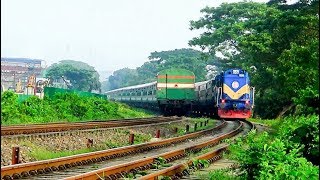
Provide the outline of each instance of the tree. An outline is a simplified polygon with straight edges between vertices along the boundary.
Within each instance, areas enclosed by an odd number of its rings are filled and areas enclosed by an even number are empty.
[[[119,70],[118,70],[113,73],[108,79],[109,83],[109,87],[111,90],[132,85],[136,83],[137,73],[135,69],[124,68]]]
[[[151,62],[152,63],[156,64],[156,70],[155,74],[162,70],[170,68],[180,68],[189,70],[193,72],[196,76],[196,81],[201,81],[205,80],[206,73],[207,73],[205,68],[207,64],[206,60],[202,59],[202,53],[199,51],[192,49],[188,48],[190,49],[177,49],[168,51],[156,52],[152,52],[149,58]]]
[[[79,61],[69,60],[63,60],[58,63],[54,63],[48,68],[46,73],[46,77],[49,77],[54,80],[55,79],[61,79],[61,77],[64,77],[70,81],[73,89],[84,91],[100,90],[101,85],[99,81],[99,75],[97,71],[91,66],[85,63]]]
[[[302,106],[303,107],[309,106],[313,102],[319,102],[319,93],[317,88],[319,84],[318,76],[319,56],[318,52],[319,48],[318,36],[319,24],[318,25],[319,18],[314,1],[306,3],[302,0],[291,6],[282,4],[283,0],[274,0],[270,5],[259,3],[250,2],[230,3],[231,4],[224,3],[220,7],[214,8],[207,7],[201,10],[205,15],[197,21],[191,21],[191,30],[196,29],[203,29],[207,30],[198,37],[193,38],[189,43],[192,46],[199,46],[213,55],[219,52],[223,54],[223,58],[220,58],[222,68],[235,67],[241,67],[251,72],[252,78],[252,83],[256,88],[257,92],[256,111],[260,116],[271,118],[284,113],[294,107]],[[251,71],[250,67],[255,67],[255,74]],[[313,110],[306,112],[308,113],[317,111],[315,106]]]
[[[127,86],[136,85],[156,81],[156,77],[157,73],[164,69],[175,68],[181,68],[189,70],[195,73],[196,81],[201,81],[205,80],[208,72],[212,73],[216,73],[217,69],[213,68],[210,69],[206,68],[208,64],[215,68],[216,62],[215,60],[211,55],[210,58],[205,59],[201,56],[204,55],[199,51],[190,48],[188,49],[178,49],[167,51],[156,52],[152,52],[149,57],[149,61],[144,63],[142,66],[135,69],[126,68],[115,71],[112,76],[109,77],[110,88],[113,89],[119,88]],[[216,71],[211,71],[214,69]]]

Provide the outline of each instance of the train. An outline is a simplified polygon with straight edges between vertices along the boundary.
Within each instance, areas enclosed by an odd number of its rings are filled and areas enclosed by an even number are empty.
[[[230,119],[244,119],[249,118],[252,114],[254,103],[254,87],[250,87],[250,78],[248,72],[239,68],[232,68],[220,73],[220,74],[209,80],[200,82],[195,82],[195,74],[189,70],[174,68],[159,71],[156,77],[156,81],[149,83],[126,87],[109,91],[105,93],[108,99],[125,103],[134,106],[149,109],[158,110],[164,115],[176,115],[180,116],[188,114],[198,114],[212,116],[217,118]]]

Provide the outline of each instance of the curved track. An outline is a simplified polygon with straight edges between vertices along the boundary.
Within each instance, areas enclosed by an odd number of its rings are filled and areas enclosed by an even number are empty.
[[[96,179],[100,177],[107,179],[116,179],[124,176],[130,172],[135,172],[142,170],[150,169],[151,165],[156,163],[158,157],[163,157],[167,163],[184,157],[191,152],[196,152],[206,147],[214,146],[222,140],[234,136],[240,132],[247,133],[253,126],[252,124],[246,121],[244,123],[239,121],[221,121],[220,125],[219,125],[214,128],[184,135],[184,136],[172,138],[156,142],[140,144],[101,151],[48,160],[29,163],[8,166],[1,168],[1,173],[2,179],[6,179],[26,177],[29,179],[60,179],[64,178],[71,179]],[[182,164],[149,174],[140,178],[144,179],[154,179],[161,175],[163,176],[180,177],[187,174],[185,164]],[[200,141],[194,145],[190,146],[190,142],[184,143],[188,145],[183,146],[183,148],[171,150],[166,148],[163,152],[158,150],[150,157],[146,157],[147,154],[142,152],[150,151],[154,149],[171,146],[174,144],[181,143],[194,138],[208,134],[209,133],[212,137],[206,137],[202,142]],[[222,152],[226,150],[227,146],[224,146],[215,151],[199,157],[201,159],[207,159],[212,162],[220,158]],[[124,162],[134,161],[130,163],[122,163],[118,161],[105,163],[104,160],[119,159],[123,156],[134,154],[139,153],[138,159],[128,159],[127,157],[123,157]],[[108,164],[108,167],[99,169],[98,164]],[[192,162],[186,163],[191,166]],[[29,176],[37,174],[39,176]],[[222,132],[222,129],[228,132]]]
[[[212,139],[189,147],[171,151],[166,153],[160,154],[142,159],[136,160],[132,162],[104,168],[86,173],[65,178],[69,180],[84,179],[95,179],[99,178],[106,179],[113,179],[124,178],[129,173],[135,174],[140,171],[146,171],[150,173],[137,179],[151,180],[156,179],[160,176],[164,177],[167,176],[173,179],[178,179],[189,174],[190,169],[197,169],[203,167],[201,164],[195,165],[199,167],[195,167],[192,160],[187,160],[186,162],[175,164],[167,168],[159,170],[150,170],[150,168],[156,164],[160,164],[158,160],[159,156],[160,157],[164,158],[166,163],[172,162],[186,157],[188,153],[193,152],[197,152],[204,148],[210,147],[215,145],[224,139],[232,137],[240,133],[247,133],[254,126],[249,122],[231,121],[230,124],[233,122],[238,122],[238,126],[233,130],[218,136]],[[202,155],[195,158],[196,159],[205,159],[211,163],[221,158],[224,151],[227,150],[228,145],[224,145],[219,147],[213,151]]]
[[[64,169],[76,166],[81,166],[95,162],[99,162],[120,157],[152,150],[157,148],[166,147],[176,143],[178,143],[204,135],[210,133],[215,130],[225,127],[229,123],[223,122],[214,128],[184,135],[185,136],[176,137],[159,141],[146,143],[135,145],[117,148],[100,151],[89,153],[82,154],[66,157],[47,160],[28,163],[12,165],[6,166],[1,168],[1,177],[5,179],[11,179],[11,177],[17,178],[30,175],[41,174],[45,172],[49,172],[59,170],[64,170]]]

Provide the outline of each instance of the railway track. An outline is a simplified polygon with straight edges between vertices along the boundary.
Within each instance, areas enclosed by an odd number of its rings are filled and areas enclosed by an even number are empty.
[[[156,142],[148,143],[118,148],[96,152],[49,160],[15,165],[7,166],[1,168],[1,173],[2,179],[8,179],[26,177],[29,179],[97,179],[100,177],[107,179],[115,179],[124,177],[129,173],[134,173],[140,171],[149,169],[157,162],[157,158],[162,157],[167,163],[184,157],[191,152],[196,152],[204,148],[216,145],[218,143],[222,140],[233,136],[241,132],[248,131],[254,127],[247,122],[230,123],[232,122],[221,121],[221,124],[211,129],[188,134],[183,136],[168,139]],[[159,150],[149,157],[145,157],[146,153],[129,163],[124,163],[120,164],[108,162],[109,167],[102,168],[99,169],[97,164],[102,164],[102,167],[106,164],[105,160],[110,160],[115,158],[119,159],[123,158],[125,160],[119,162],[128,162],[127,157],[122,157],[125,156],[130,155],[164,147],[167,147],[175,143],[180,143],[196,137],[217,131],[219,131],[228,126],[232,130],[226,133],[215,134],[216,138],[208,137],[205,142],[200,142],[193,146],[186,146],[183,148],[173,150],[169,152],[165,151],[161,154],[159,154]],[[188,169],[192,168],[192,162],[188,161],[187,163],[181,163],[165,169],[141,177],[141,179],[156,179],[156,177],[161,176],[180,177],[184,175],[188,175]],[[221,153],[227,149],[226,145],[214,151],[196,158],[202,159],[206,159],[210,162],[213,162],[221,157]],[[31,175],[39,175],[37,176],[29,176]]]
[[[41,161],[13,165],[5,166],[1,168],[1,178],[4,179],[18,178],[27,176],[31,175],[42,174],[46,172],[50,172],[60,170],[65,170],[65,169],[77,166],[81,166],[92,163],[97,162],[105,161],[111,159],[117,158],[137,153],[140,153],[163,147],[167,147],[173,144],[182,142],[210,133],[215,130],[225,127],[228,123],[224,121],[215,127],[210,129],[184,135],[185,136],[176,137],[159,141],[146,143],[135,145],[117,148],[76,155],[72,156]]]
[[[181,120],[181,117],[152,117],[150,118],[140,118],[120,120],[98,121],[77,122],[73,123],[59,123],[37,124],[28,125],[6,126],[1,126],[1,136],[23,135],[30,134],[44,133],[57,132],[61,132],[75,130],[82,130],[91,129],[106,128],[123,127],[128,126],[141,125],[161,123]]]
[[[181,163],[179,163],[175,165],[147,175],[140,178],[138,179],[143,180],[149,180],[158,179],[159,176],[166,176],[171,178],[172,179],[181,179],[185,176],[188,176],[187,180],[188,179],[193,179],[189,176],[191,171],[204,168],[204,164],[200,163],[197,164],[193,162],[196,160],[206,160],[210,163],[212,163],[218,160],[222,157],[222,153],[227,150],[227,149],[229,145],[224,145],[212,151],[201,155],[193,159],[193,161],[189,160],[185,162]],[[232,132],[226,134],[229,134],[226,136],[232,137],[237,134],[240,135],[240,134],[244,135],[248,133],[250,130],[255,129],[255,128],[254,124],[248,121],[244,120],[240,120],[238,121],[242,123],[241,131],[236,129]],[[194,179],[198,179],[199,178],[194,178]]]
[[[134,174],[140,171],[144,171],[146,170],[150,172],[149,174],[141,177],[138,179],[157,179],[158,176],[170,176],[174,173],[179,171],[180,169],[182,172],[186,165],[185,163],[177,164],[161,170],[156,169],[150,170],[151,167],[156,166],[156,164],[160,164],[159,161],[160,157],[165,161],[163,162],[168,163],[185,158],[189,155],[188,154],[200,151],[201,149],[211,147],[217,144],[222,140],[231,137],[235,135],[241,131],[243,126],[241,122],[237,126],[227,133],[225,133],[214,138],[209,138],[205,141],[197,143],[194,145],[189,146],[164,153],[155,155],[150,157],[137,160],[132,162],[120,164],[116,166],[113,166],[100,169],[82,174],[77,175],[65,178],[66,180],[89,179],[96,179],[100,177],[103,179],[113,179],[124,178],[130,173]],[[222,146],[217,150],[216,155],[226,150],[226,146]],[[193,163],[189,159],[189,163]]]

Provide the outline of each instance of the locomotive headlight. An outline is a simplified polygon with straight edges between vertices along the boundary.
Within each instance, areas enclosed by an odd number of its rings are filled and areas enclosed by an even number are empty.
[[[239,86],[239,82],[235,81],[233,81],[232,84],[232,88],[237,89]]]

